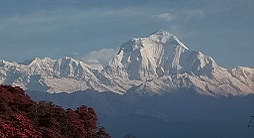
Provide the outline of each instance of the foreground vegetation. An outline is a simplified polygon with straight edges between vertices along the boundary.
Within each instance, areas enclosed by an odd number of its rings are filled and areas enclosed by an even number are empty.
[[[42,101],[38,103],[31,100],[29,96],[25,94],[24,90],[18,87],[14,87],[5,85],[0,85],[0,137],[7,138],[11,138],[15,137],[20,138],[26,137],[37,138],[89,138],[109,138],[110,136],[103,127],[99,126],[97,122],[98,118],[93,108],[88,107],[84,105],[80,107],[75,110],[70,109],[70,108],[66,110],[61,107],[48,102]]]

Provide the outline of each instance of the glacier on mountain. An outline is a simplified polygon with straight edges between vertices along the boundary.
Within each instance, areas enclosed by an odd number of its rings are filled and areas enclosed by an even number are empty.
[[[166,92],[175,91],[181,89],[188,90],[193,90],[198,93],[208,95],[244,95],[254,93],[254,69],[246,67],[239,67],[229,70],[218,65],[216,63],[212,57],[204,55],[203,53],[189,50],[176,36],[170,33],[162,31],[158,31],[144,38],[134,38],[127,42],[121,45],[119,52],[112,59],[107,66],[103,68],[98,62],[92,62],[91,66],[79,60],[67,57],[55,60],[48,58],[41,59],[37,58],[20,63],[10,62],[3,60],[0,61],[0,83],[5,84],[18,85],[25,89],[32,90],[52,92],[71,92],[90,89],[95,90],[100,92],[109,91],[121,94],[128,93],[147,94],[151,95],[156,94],[162,94]]]

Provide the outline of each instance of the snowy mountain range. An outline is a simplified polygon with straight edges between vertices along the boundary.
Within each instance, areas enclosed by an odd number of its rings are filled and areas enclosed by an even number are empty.
[[[20,63],[10,62],[4,60],[0,60],[0,83],[5,84],[18,85],[27,90],[46,91],[51,93],[66,92],[72,92],[91,89],[99,92],[110,91],[119,94],[132,93],[153,95],[167,93],[173,91],[192,90],[199,94],[210,95],[246,95],[254,92],[254,69],[247,67],[239,67],[229,70],[216,64],[212,57],[204,55],[203,53],[189,50],[177,37],[170,33],[162,31],[158,31],[144,38],[134,38],[127,42],[121,45],[119,52],[113,58],[106,67],[103,67],[96,62],[90,65],[78,60],[69,57],[65,57],[57,60],[48,58],[41,59],[37,58]]]

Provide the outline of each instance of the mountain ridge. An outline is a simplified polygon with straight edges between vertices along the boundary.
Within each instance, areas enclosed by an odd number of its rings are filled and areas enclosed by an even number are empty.
[[[118,94],[124,94],[131,91],[141,94],[146,94],[150,95],[157,94],[162,94],[165,92],[174,91],[182,89],[193,89],[198,93],[208,95],[244,95],[254,93],[254,69],[247,67],[237,67],[231,70],[225,68],[218,65],[212,57],[203,54],[202,52],[189,50],[189,48],[174,35],[170,33],[162,31],[158,31],[148,36],[141,38],[134,38],[127,42],[122,44],[118,53],[112,59],[106,67],[102,68],[98,68],[90,66],[82,61],[68,57],[64,57],[59,59],[53,59],[46,57],[43,59],[35,58],[34,60],[26,61],[22,63],[10,62],[3,60],[0,61],[0,83],[20,86],[25,89],[52,92],[71,92],[90,89],[101,92],[106,91],[111,91]]]

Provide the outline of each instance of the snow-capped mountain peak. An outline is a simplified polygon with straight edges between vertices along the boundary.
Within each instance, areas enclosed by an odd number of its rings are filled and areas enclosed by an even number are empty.
[[[146,80],[166,74],[169,74],[178,70],[182,68],[180,64],[180,59],[181,55],[189,50],[179,39],[172,34],[167,32],[159,31],[154,33],[147,37],[141,38],[135,38],[123,44],[120,49],[118,53],[112,60],[109,65],[112,70],[109,70],[110,73],[119,75],[121,71],[120,75],[132,79]]]
[[[108,66],[104,68],[94,60],[87,64],[81,61],[68,57],[64,57],[59,59],[43,58],[45,59],[36,58],[19,64],[15,62],[11,62],[0,60],[0,83],[5,84],[18,85],[25,89],[52,92],[71,92],[90,89],[101,92],[106,91],[111,91],[119,94],[130,93],[146,94],[147,93],[151,95],[156,94],[161,94],[165,92],[183,90],[191,90],[201,94],[214,95],[226,95],[230,94],[237,95],[242,95],[254,93],[254,68],[239,67],[230,71],[216,64],[213,58],[198,51],[189,50],[177,37],[170,33],[163,31],[158,31],[146,37],[138,38],[134,38],[127,42],[121,45],[118,54],[113,57]]]
[[[201,91],[212,92],[216,93],[220,92],[224,94],[229,91],[233,94],[238,94],[239,91],[243,91],[247,93],[253,92],[253,89],[249,87],[250,82],[246,83],[237,79],[231,75],[230,71],[217,65],[213,58],[198,51],[190,51],[177,37],[170,33],[162,31],[158,31],[144,38],[134,38],[122,45],[118,53],[110,62],[106,70],[110,74],[115,78],[119,78],[120,77],[126,80],[139,80],[143,82],[142,84],[146,84],[142,90],[148,89],[147,91],[162,89],[168,89],[180,87],[191,87]],[[141,87],[140,86],[138,90],[139,92]],[[148,81],[149,79],[149,83],[144,83]]]
[[[179,46],[184,48],[184,49],[188,50],[188,48],[174,35],[170,33],[163,31],[158,31],[146,37],[142,38],[134,38],[130,40],[131,41],[125,43],[121,46],[120,51],[122,50],[127,52],[128,51],[134,51],[138,49],[144,48],[148,48],[148,49],[153,47],[164,46],[170,46],[175,47]]]
[[[175,43],[175,47],[177,45],[184,47],[186,49],[188,49],[176,36],[168,32],[164,31],[159,31],[152,33],[149,37],[148,35],[148,39],[149,39],[155,42],[160,43],[166,44],[167,43],[171,43],[172,46],[172,44],[174,45]]]

